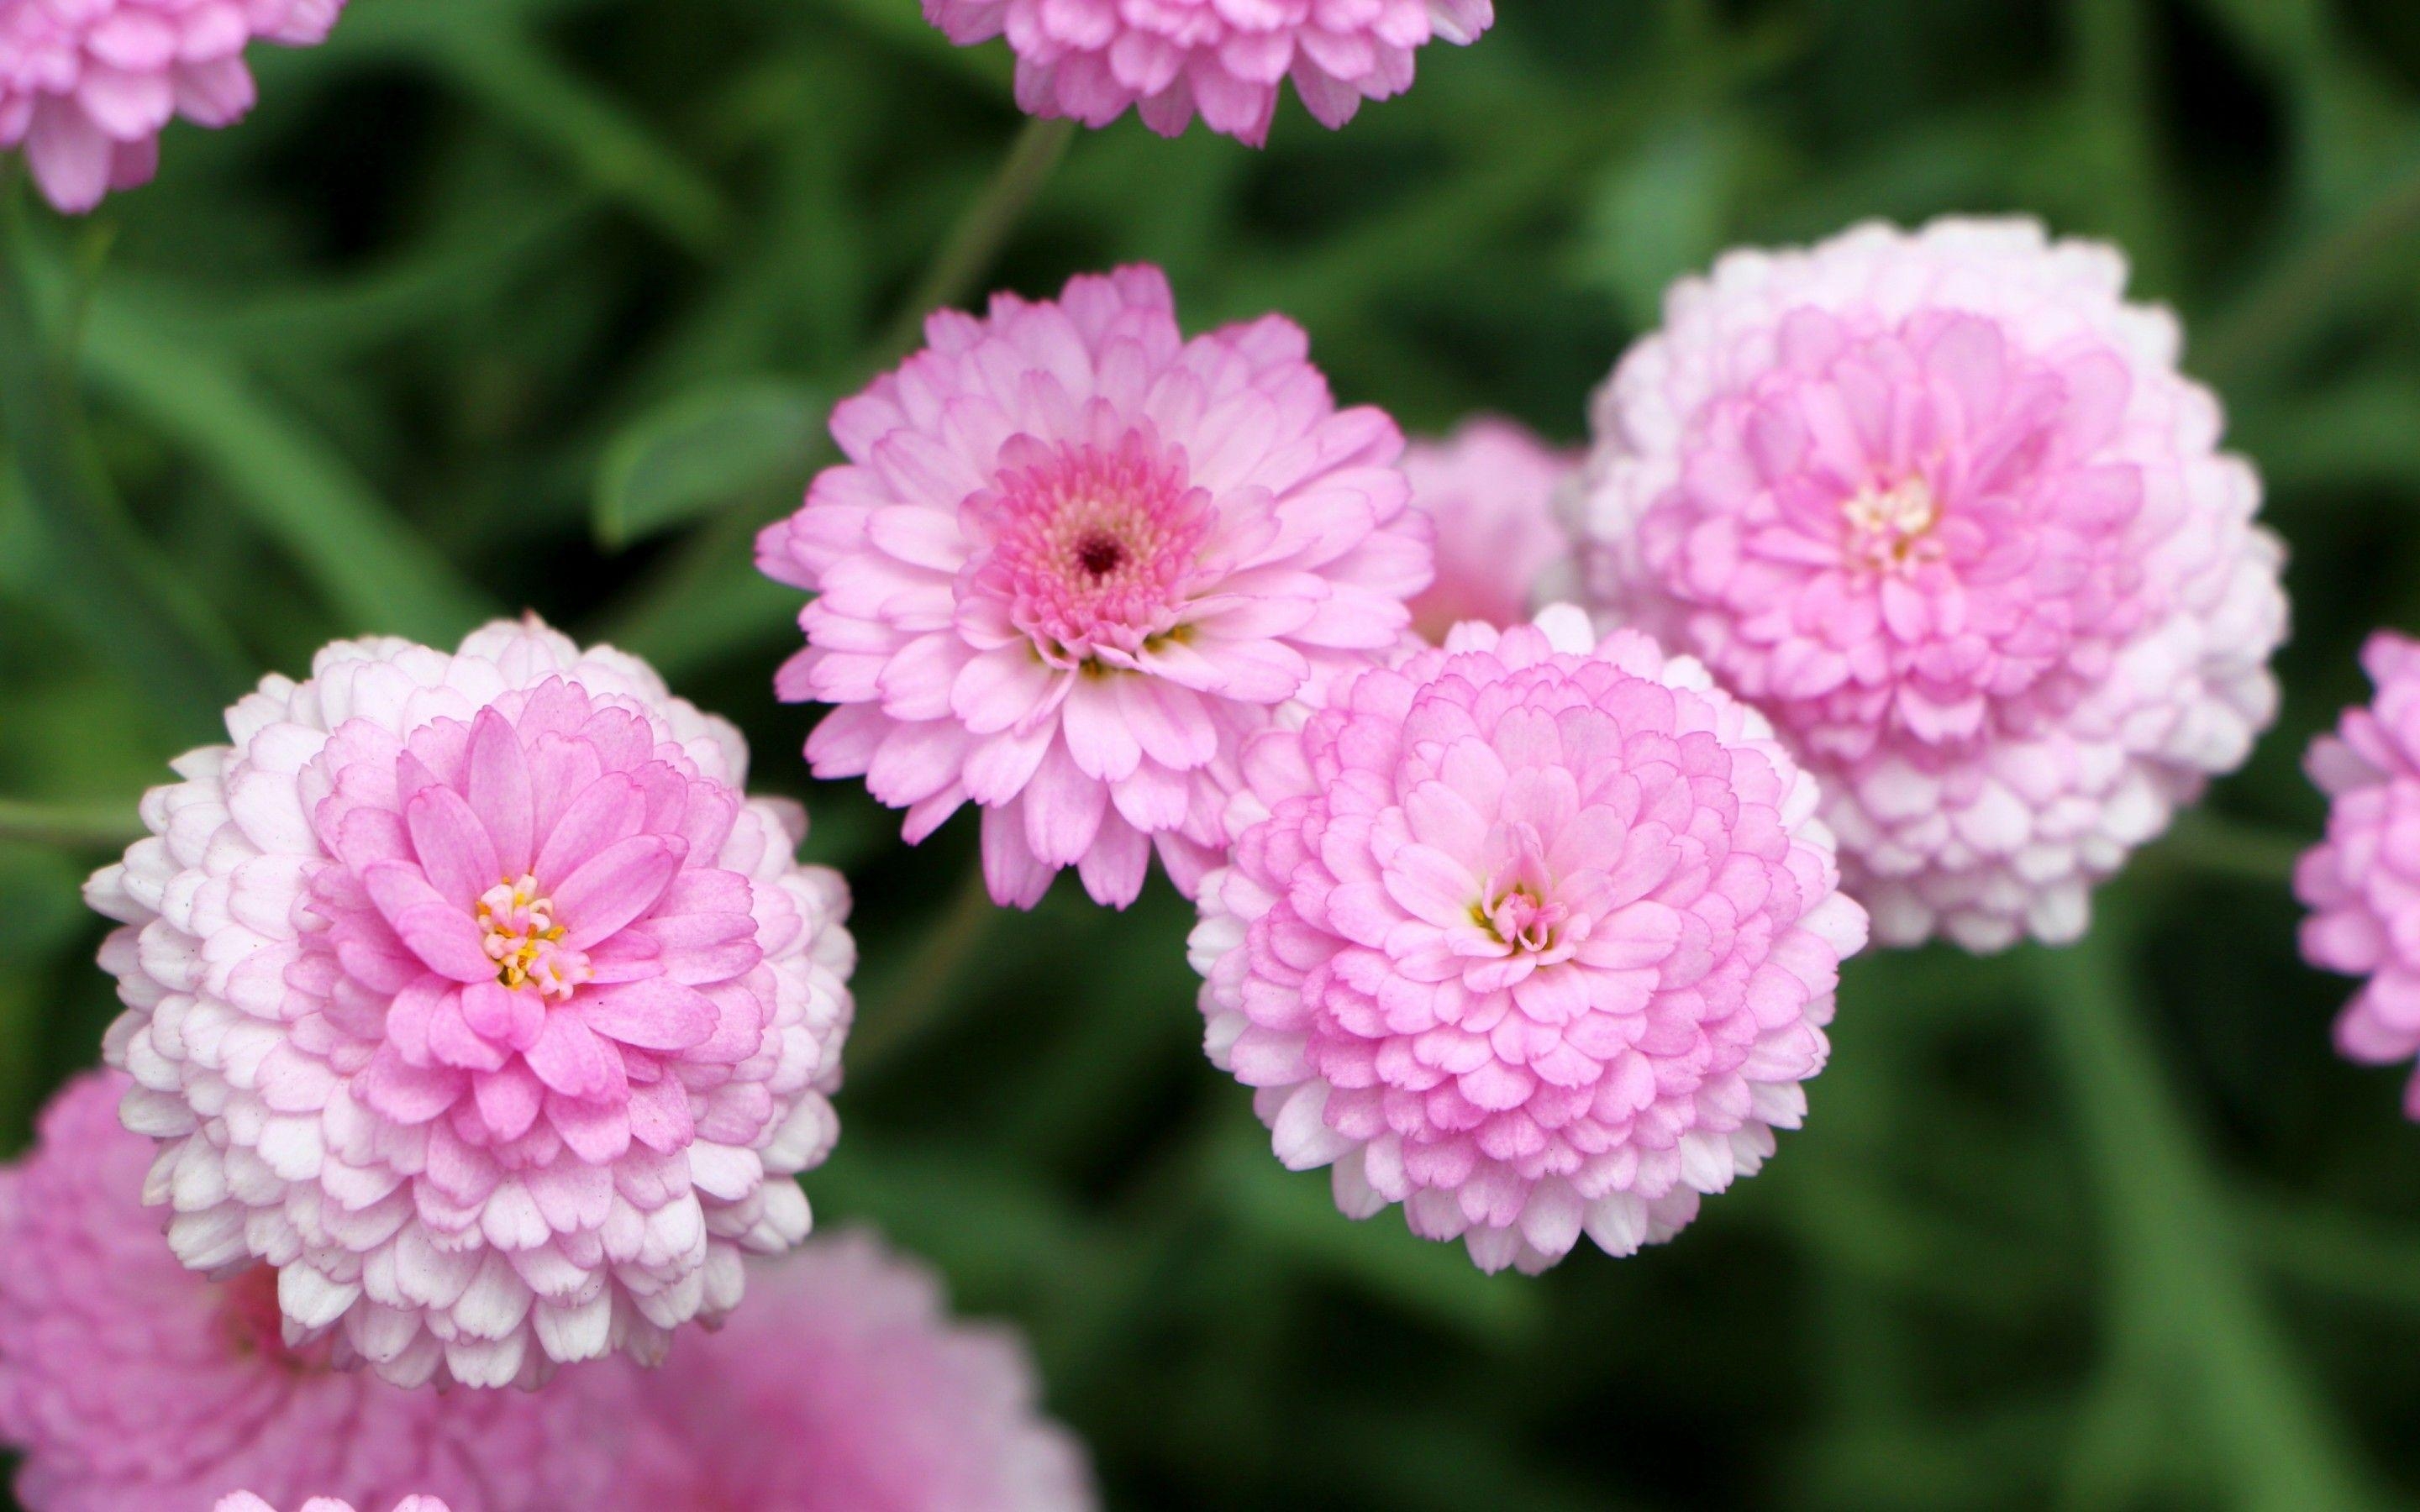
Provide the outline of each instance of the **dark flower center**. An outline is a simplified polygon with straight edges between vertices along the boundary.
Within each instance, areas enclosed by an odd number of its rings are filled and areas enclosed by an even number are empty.
[[[1123,543],[1106,532],[1095,531],[1089,533],[1078,543],[1076,553],[1078,563],[1095,579],[1109,575],[1125,563],[1127,552]]]

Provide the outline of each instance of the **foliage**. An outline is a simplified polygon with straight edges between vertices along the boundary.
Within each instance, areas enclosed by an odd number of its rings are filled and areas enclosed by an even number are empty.
[[[851,871],[866,965],[841,1153],[810,1182],[824,1222],[873,1221],[946,1267],[969,1307],[1019,1319],[1121,1507],[2361,1506],[2420,1491],[2420,1135],[2398,1118],[2396,1078],[2337,1062],[2325,1026],[2347,989],[2297,964],[2286,868],[2320,811],[2294,765],[2303,744],[2360,689],[2350,652],[2371,625],[2420,622],[2420,22],[2405,0],[1515,0],[1481,46],[1424,54],[1419,87],[1331,136],[1289,106],[1265,155],[1202,132],[1168,144],[1130,122],[1071,141],[1013,113],[1003,49],[953,50],[897,0],[358,0],[327,48],[265,60],[262,109],[239,131],[172,131],[162,179],[79,227],[10,203],[0,282],[0,1114],[14,1138],[111,1014],[77,878],[130,830],[133,797],[256,668],[299,671],[322,640],[376,630],[448,640],[486,612],[523,607],[656,657],[683,692],[742,721],[758,746],[759,785],[810,797],[815,854]],[[1662,285],[1726,245],[1958,209],[2027,209],[2132,249],[2143,288],[2180,306],[2296,552],[2286,716],[2249,769],[2111,890],[2101,928],[2074,951],[1872,959],[1854,966],[1809,1128],[1672,1246],[1623,1263],[1583,1253],[1544,1280],[1479,1277],[1458,1252],[1329,1211],[1323,1180],[1279,1171],[1234,1086],[1202,1063],[1181,903],[1157,886],[1127,918],[1091,909],[1068,883],[1033,917],[999,915],[970,891],[967,822],[910,852],[857,787],[810,788],[794,753],[811,717],[770,698],[796,596],[754,579],[744,544],[825,455],[801,419],[904,347],[903,312],[1132,258],[1166,264],[1195,325],[1281,308],[1306,324],[1338,389],[1431,431],[1486,407],[1576,440],[1588,389],[1654,312]]]

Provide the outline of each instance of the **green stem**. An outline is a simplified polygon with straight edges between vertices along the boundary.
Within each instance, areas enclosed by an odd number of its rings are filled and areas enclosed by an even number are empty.
[[[2264,887],[2289,887],[2298,859],[2311,842],[2283,832],[2230,820],[2203,810],[2180,815],[2170,833],[2158,843],[2156,854],[2197,871]]]
[[[983,194],[964,213],[879,346],[876,366],[886,365],[917,347],[924,319],[933,311],[960,305],[970,296],[1063,158],[1078,128],[1073,120],[1030,117]]]
[[[2262,373],[2275,373],[2349,305],[2362,298],[2366,273],[2381,253],[2420,230],[2420,165],[2396,179],[2360,213],[2298,246],[2249,292],[2208,325],[2198,348],[2198,368],[2224,391],[2251,386]]]
[[[876,1073],[899,1053],[945,1019],[961,978],[974,954],[1006,910],[993,903],[980,864],[970,867],[943,916],[924,932],[923,949],[897,985],[875,997],[880,1011],[863,1018],[851,1036],[847,1057],[852,1072],[861,1078]]]
[[[2239,1200],[2236,1217],[2253,1255],[2276,1276],[2315,1291],[2420,1315],[2420,1228],[2267,1197]]]
[[[2032,958],[2050,1036],[2071,1088],[2084,1149],[2097,1186],[2118,1315],[2107,1320],[2113,1339],[2138,1328],[2154,1331],[2206,1428],[2206,1449],[2240,1505],[2280,1512],[2313,1512],[2376,1505],[2369,1477],[2345,1443],[2263,1304],[2214,1172],[2165,1080],[2135,1002],[2120,941],[2129,938],[2121,900],[2110,899],[2095,933],[2074,948]]]
[[[118,850],[147,833],[132,808],[93,808],[0,799],[0,841],[23,842],[73,851],[104,852]]]

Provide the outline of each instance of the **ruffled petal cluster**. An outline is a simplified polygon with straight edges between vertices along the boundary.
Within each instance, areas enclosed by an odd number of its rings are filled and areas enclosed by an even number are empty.
[[[1541,586],[1572,553],[1570,539],[1555,513],[1556,493],[1575,471],[1576,458],[1555,450],[1525,427],[1509,421],[1484,416],[1469,421],[1442,440],[1413,440],[1406,449],[1402,465],[1412,485],[1414,506],[1435,522],[1435,581],[1411,603],[1416,632],[1432,643],[1440,643],[1449,630],[1465,621],[1479,621],[1503,628],[1527,621],[1540,596]]]
[[[91,904],[122,923],[102,951],[127,1006],[104,1049],[135,1078],[124,1119],[162,1142],[147,1196],[169,1208],[168,1239],[185,1264],[215,1274],[265,1260],[296,1340],[323,1336],[396,1382],[535,1383],[558,1363],[625,1350],[653,1359],[680,1323],[727,1314],[743,1289],[742,1252],[777,1253],[805,1237],[810,1214],[794,1175],[821,1162],[837,1134],[830,1101],[851,1009],[845,884],[794,860],[805,816],[796,806],[745,797],[746,748],[737,731],[671,696],[650,668],[609,648],[584,651],[534,621],[480,629],[454,655],[397,640],[343,641],[321,652],[307,681],[272,677],[228,713],[229,744],[189,753],[142,808],[152,835],[88,884]]]
[[[634,1421],[642,1405],[631,1375],[601,1369],[567,1372],[543,1393],[406,1391],[360,1373],[336,1370],[329,1343],[286,1343],[271,1271],[257,1264],[217,1282],[183,1269],[161,1240],[159,1216],[142,1201],[154,1146],[119,1125],[117,1104],[131,1085],[121,1073],[91,1073],[70,1083],[41,1117],[39,1148],[0,1174],[0,1440],[20,1456],[16,1496],[30,1512],[195,1512],[242,1487],[289,1504],[330,1490],[380,1509],[418,1491],[446,1498],[457,1512],[555,1512],[600,1505],[614,1478],[598,1425]]]
[[[1094,900],[1122,906],[1139,895],[1153,848],[1188,892],[1222,847],[1220,764],[1315,676],[1397,643],[1433,568],[1428,523],[1408,506],[1398,427],[1374,409],[1337,409],[1298,328],[1276,316],[1185,340],[1162,273],[1134,268],[1072,281],[1056,302],[997,296],[986,318],[944,312],[928,323],[929,347],[833,411],[832,434],[848,460],[817,477],[800,512],[759,537],[761,570],[819,595],[801,614],[808,645],[779,674],[783,698],[837,704],[806,746],[818,777],[863,776],[876,798],[907,811],[906,837],[915,843],[970,801],[982,809],[985,870],[997,901],[1028,907],[1072,864]]]
[[[1342,128],[1364,101],[1390,99],[1413,84],[1416,51],[1435,40],[1467,45],[1494,24],[1494,0],[923,0],[926,18],[962,46],[1005,36],[1017,59],[1016,94],[1019,106],[1034,116],[1073,118],[1101,128],[1134,108],[1153,131],[1180,135],[1198,114],[1211,129],[1258,147],[1265,142],[1283,84],[1290,76],[1306,106],[1325,126]]]
[[[177,116],[211,128],[228,126],[247,113],[256,98],[244,53],[256,39],[289,46],[317,45],[333,28],[347,0],[0,0],[0,148],[23,147],[38,186],[58,209],[77,214],[93,208],[109,191],[147,183],[157,168],[159,134]]]
[[[2331,802],[2326,838],[2300,859],[2294,889],[2310,913],[2300,930],[2303,954],[2316,967],[2366,979],[2336,1021],[2335,1041],[2345,1056],[2366,1064],[2391,1065],[2420,1057],[2420,641],[2383,630],[2368,640],[2361,658],[2378,691],[2371,704],[2346,710],[2335,732],[2316,739],[2305,760],[2306,771]],[[2420,1072],[2407,1085],[2406,1115],[2420,1121]]]
[[[2086,927],[2089,891],[2217,775],[2239,765],[2277,703],[2268,660],[2286,631],[2279,543],[2255,522],[2261,488],[2249,465],[2221,451],[2217,401],[2179,371],[2180,331],[2167,312],[2125,302],[2125,262],[2107,245],[2049,240],[2034,222],[1947,220],[1913,233],[1869,224],[1807,251],[1734,253],[1668,295],[1665,327],[1627,354],[1595,404],[1597,444],[1577,499],[1597,608],[1700,657],[1728,687],[1762,709],[1824,786],[1850,887],[1872,910],[1878,937],[1905,945],[1940,933],[1973,949],[1999,949],[2025,933],[2058,943]]]
[[[727,1512],[865,1512],[879,1507],[931,1512],[1088,1512],[1097,1504],[1081,1446],[1038,1411],[1035,1373],[1021,1341],[1012,1332],[952,1322],[938,1278],[861,1231],[812,1242],[788,1257],[756,1265],[747,1301],[726,1328],[678,1339],[664,1365],[641,1381],[647,1412],[669,1453],[640,1454],[624,1480],[620,1504],[638,1508],[713,1507]]]
[[[1842,893],[1816,789],[1758,715],[1714,687],[1704,669],[1628,630],[1597,643],[1580,611],[1562,606],[1508,632],[1472,624],[1391,668],[1341,679],[1300,731],[1265,733],[1244,754],[1232,866],[1204,881],[1192,944],[1212,1059],[1251,1088],[1280,1160],[1293,1170],[1331,1166],[1338,1207],[1357,1218],[1400,1202],[1415,1233],[1462,1239],[1481,1268],[1540,1271],[1563,1257],[1583,1231],[1615,1256],[1669,1238],[1696,1216],[1700,1198],[1754,1171],[1807,1110],[1803,1082],[1822,1069],[1839,962],[1865,943],[1865,912]]]

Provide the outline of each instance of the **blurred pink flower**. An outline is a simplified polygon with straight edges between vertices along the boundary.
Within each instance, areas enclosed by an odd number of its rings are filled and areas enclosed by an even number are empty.
[[[393,640],[339,642],[321,652],[307,682],[272,677],[228,713],[229,745],[191,752],[142,808],[153,834],[87,886],[93,906],[123,923],[102,952],[128,1006],[105,1049],[139,1084],[124,1103],[127,1124],[163,1142],[150,1199],[170,1207],[169,1242],[189,1267],[217,1273],[261,1259],[278,1268],[277,1299],[298,1341],[337,1331],[344,1350],[401,1385],[443,1374],[473,1386],[538,1381],[556,1364],[624,1350],[652,1359],[680,1323],[727,1314],[743,1288],[742,1252],[777,1252],[805,1237],[810,1213],[793,1175],[822,1161],[837,1132],[829,1101],[851,1010],[845,884],[793,858],[805,821],[797,806],[745,798],[746,748],[737,731],[671,696],[650,668],[610,648],[585,651],[533,620],[480,629],[454,655]]]
[[[2049,239],[2032,221],[1947,220],[1915,233],[1869,224],[1807,251],[1732,253],[1668,295],[1665,328],[1627,354],[1596,403],[1597,446],[1580,499],[1598,608],[1700,656],[1728,687],[1762,709],[1824,787],[1850,888],[1872,909],[1878,938],[1903,946],[1940,933],[1975,950],[2002,949],[2023,933],[2066,942],[2086,927],[2089,891],[2218,774],[2240,765],[2277,702],[2267,664],[2286,627],[2279,543],[2254,522],[2261,489],[2249,465],[2220,451],[2219,405],[2177,369],[2180,334],[2167,312],[2124,302],[2125,262],[2107,245]]]
[[[1529,618],[1544,577],[1574,549],[1554,511],[1556,490],[1575,472],[1578,457],[1556,451],[1517,423],[1483,416],[1467,422],[1443,440],[1413,440],[1402,463],[1411,482],[1414,506],[1435,521],[1436,580],[1411,604],[1416,631],[1434,644],[1455,625],[1475,620],[1506,628]]]
[[[0,0],[0,148],[23,147],[39,187],[57,208],[73,214],[90,210],[111,191],[147,183],[156,171],[159,135],[175,116],[212,129],[229,125],[250,111],[256,87],[242,54],[254,40],[305,47],[324,41],[347,0]]]
[[[1284,79],[1291,76],[1305,105],[1325,126],[1341,128],[1365,100],[1386,100],[1411,86],[1416,51],[1435,39],[1467,45],[1493,25],[1493,0],[923,0],[925,17],[961,46],[1005,36],[1017,59],[1016,92],[1019,106],[1037,116],[1069,116],[1100,128],[1134,107],[1153,131],[1179,136],[1198,113],[1212,129],[1256,146],[1264,144]]]
[[[816,478],[801,512],[762,532],[757,560],[767,575],[820,594],[800,616],[809,644],[779,674],[783,699],[837,703],[806,746],[817,777],[864,776],[876,798],[907,810],[906,837],[916,843],[970,800],[984,809],[984,862],[994,899],[1031,907],[1070,864],[1096,901],[1123,906],[1139,895],[1153,845],[1186,891],[1218,856],[1223,793],[1211,770],[1314,677],[1396,643],[1432,571],[1428,521],[1408,509],[1397,426],[1374,409],[1337,409],[1296,327],[1275,316],[1185,341],[1163,274],[1137,267],[1072,282],[1055,303],[996,296],[987,318],[943,312],[928,322],[929,347],[833,411],[832,433],[849,460]]]
[[[2346,1057],[2378,1066],[2411,1060],[2420,1052],[2420,641],[2382,630],[2367,641],[2361,658],[2378,691],[2372,704],[2345,710],[2336,732],[2318,737],[2305,759],[2306,771],[2332,801],[2325,840],[2301,857],[2294,890],[2311,912],[2301,928],[2303,954],[2314,966],[2367,979],[2336,1021],[2336,1041]],[[2405,1112],[2420,1121],[2420,1072],[2406,1087]]]
[[[634,1421],[641,1408],[631,1376],[604,1368],[568,1372],[545,1393],[408,1391],[334,1366],[328,1343],[286,1343],[271,1270],[257,1264],[217,1282],[181,1268],[162,1238],[160,1217],[143,1203],[147,1180],[174,1180],[174,1169],[153,1170],[153,1143],[121,1127],[116,1106],[131,1084],[121,1072],[88,1073],[68,1084],[41,1117],[38,1147],[0,1174],[0,1439],[21,1456],[16,1492],[28,1512],[146,1512],[200,1508],[241,1486],[290,1503],[330,1489],[374,1507],[423,1489],[449,1498],[457,1512],[554,1512],[597,1505],[613,1480],[601,1425]]]
[[[726,1328],[676,1340],[665,1365],[641,1378],[647,1417],[662,1432],[623,1482],[620,1504],[640,1508],[711,1507],[729,1512],[1084,1512],[1096,1505],[1081,1449],[1070,1436],[1038,1413],[1034,1372],[1020,1339],[1007,1331],[952,1322],[937,1277],[861,1232],[811,1242],[790,1256],[755,1264],[747,1299]]]
[[[240,1490],[228,1498],[218,1498],[218,1505],[209,1512],[279,1512],[249,1490]],[[409,1495],[395,1504],[395,1512],[454,1512],[448,1505],[430,1495]],[[353,1512],[353,1503],[340,1503],[337,1499],[317,1495],[300,1507],[300,1512]]]
[[[1204,881],[1192,945],[1213,1060],[1249,1086],[1286,1167],[1331,1166],[1337,1205],[1357,1219],[1402,1202],[1413,1231],[1437,1241],[1461,1236],[1481,1268],[1540,1271],[1561,1259],[1583,1231],[1614,1256],[1669,1238],[1696,1216],[1700,1197],[1755,1171],[1807,1109],[1802,1083],[1823,1067],[1839,961],[1865,943],[1864,910],[1838,890],[1830,835],[1814,816],[1819,795],[1757,714],[1713,687],[1703,669],[1627,630],[1597,643],[1581,611],[1564,605],[1508,632],[1471,624],[1394,667],[1339,679],[1302,730],[1262,734],[1244,754],[1232,866]]]

